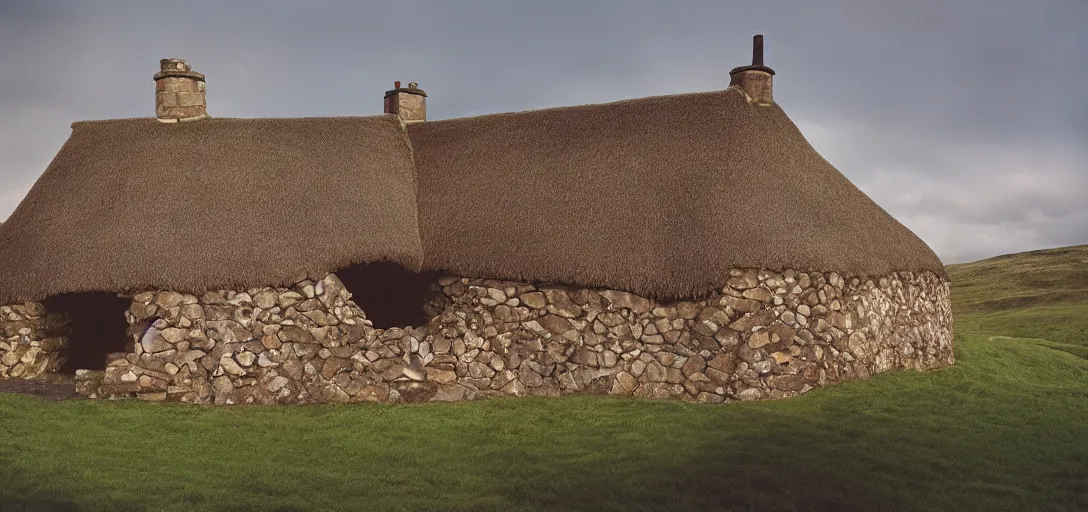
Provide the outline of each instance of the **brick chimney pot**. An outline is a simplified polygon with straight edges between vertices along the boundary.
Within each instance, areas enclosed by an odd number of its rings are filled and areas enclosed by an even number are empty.
[[[160,60],[160,71],[154,75],[156,95],[156,117],[163,122],[193,121],[208,117],[206,106],[205,75],[192,71],[191,67],[182,59],[168,58]]]

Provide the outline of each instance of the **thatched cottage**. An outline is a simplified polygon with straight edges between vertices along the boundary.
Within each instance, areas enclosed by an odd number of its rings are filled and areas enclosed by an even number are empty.
[[[226,120],[207,116],[204,77],[179,59],[164,59],[155,78],[156,118],[76,122],[69,139],[0,231],[0,378],[26,378],[54,371],[75,373],[77,390],[86,396],[224,403],[273,403],[456,400],[490,396],[604,393],[718,402],[793,396],[823,385],[897,368],[928,369],[953,363],[948,277],[934,252],[818,155],[772,97],[772,70],[762,64],[762,40],[757,36],[754,64],[734,69],[725,90],[427,122],[425,93],[414,83],[385,92],[384,114],[366,117]]]

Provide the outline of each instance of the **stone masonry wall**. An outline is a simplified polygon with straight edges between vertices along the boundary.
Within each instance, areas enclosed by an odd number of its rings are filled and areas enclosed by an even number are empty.
[[[31,379],[46,373],[56,372],[65,361],[67,356],[67,336],[70,325],[64,315],[47,314],[45,308],[39,303],[28,302],[23,304],[0,306],[0,378],[12,378]]]
[[[158,317],[154,339],[131,354],[113,355],[104,375],[84,374],[78,389],[87,396],[138,396],[145,399],[211,403],[278,403],[458,400],[507,395],[616,394],[715,402],[789,397],[820,386],[897,368],[930,369],[954,363],[948,285],[930,273],[901,273],[864,281],[831,273],[772,272],[738,268],[727,285],[703,300],[666,303],[619,291],[579,289],[447,276],[434,284],[425,309],[433,318],[425,327],[375,329],[334,275],[288,287],[210,293],[200,297],[167,292],[137,294],[127,316],[131,324]]]

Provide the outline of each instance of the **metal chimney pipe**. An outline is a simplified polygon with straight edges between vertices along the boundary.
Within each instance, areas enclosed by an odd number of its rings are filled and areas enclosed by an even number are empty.
[[[763,35],[755,35],[753,38],[753,57],[752,66],[764,66],[763,53]]]

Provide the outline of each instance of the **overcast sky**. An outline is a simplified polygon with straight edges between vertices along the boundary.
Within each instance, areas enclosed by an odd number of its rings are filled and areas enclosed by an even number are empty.
[[[866,193],[929,244],[947,264],[1013,252],[1088,243],[1088,17],[1088,1],[816,1],[776,2],[693,1],[460,1],[394,0],[346,2],[77,1],[63,2],[0,0],[0,219],[6,219],[55,155],[77,120],[154,116],[153,76],[162,57],[181,57],[207,76],[209,114],[220,117],[272,117],[370,115],[381,113],[382,96],[395,80],[416,81],[427,91],[429,120],[726,88],[731,68],[750,63],[752,34],[766,35],[766,64],[775,69],[774,96],[818,151]]]

